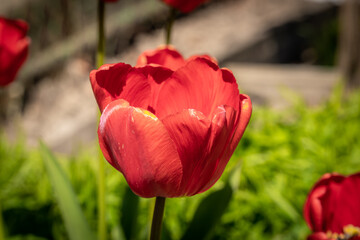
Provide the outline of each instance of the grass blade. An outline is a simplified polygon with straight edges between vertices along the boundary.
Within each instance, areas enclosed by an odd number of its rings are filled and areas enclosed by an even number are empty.
[[[92,232],[84,216],[79,203],[77,199],[73,189],[68,178],[64,172],[56,158],[44,144],[41,144],[42,155],[51,184],[55,193],[56,200],[58,204],[70,239],[73,240],[95,240],[95,236]]]
[[[233,191],[229,184],[226,184],[223,189],[217,191],[210,194],[205,198],[201,201],[187,230],[183,236],[181,240],[192,239],[199,239],[197,240],[205,239],[212,231],[217,222],[220,221],[221,217],[225,211],[231,199]]]
[[[137,220],[139,204],[139,197],[132,192],[130,188],[130,187],[127,186],[123,197],[123,201],[121,211],[122,215],[121,216],[121,220],[120,220],[123,231],[126,238],[128,240],[136,239],[136,234]]]

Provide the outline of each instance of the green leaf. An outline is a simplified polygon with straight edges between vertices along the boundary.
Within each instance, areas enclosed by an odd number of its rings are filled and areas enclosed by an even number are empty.
[[[233,191],[228,182],[224,187],[224,188],[215,192],[211,193],[201,201],[187,230],[183,236],[181,240],[192,239],[198,239],[196,240],[206,239],[214,228],[218,221],[220,221],[221,217],[225,211],[230,202],[232,195]]]
[[[45,145],[41,143],[41,147],[43,159],[45,163],[46,169],[55,194],[56,199],[58,204],[70,239],[73,240],[90,240],[95,239],[95,236],[91,230],[84,216],[79,203],[77,199],[73,189],[68,178],[61,167],[59,163],[55,157]]]
[[[125,236],[127,240],[136,239],[136,233],[137,221],[139,202],[139,197],[133,193],[131,189],[127,186],[124,193],[121,211],[121,218],[120,220],[123,231]]]
[[[166,223],[167,222],[163,222],[162,228],[161,239],[162,240],[172,240],[171,233]]]

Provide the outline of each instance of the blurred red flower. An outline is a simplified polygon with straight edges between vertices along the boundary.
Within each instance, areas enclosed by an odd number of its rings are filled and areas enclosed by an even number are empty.
[[[19,69],[22,66],[26,59],[28,54],[28,48],[30,40],[26,36],[28,29],[27,23],[21,20],[12,20],[0,17],[0,86],[6,86],[14,80]]]
[[[358,173],[347,177],[337,174],[325,174],[315,185],[311,191],[306,201],[304,208],[304,217],[310,228],[314,233],[308,237],[308,240],[316,240],[343,239],[360,240],[360,173]]]
[[[164,2],[174,8],[184,13],[188,13],[192,11],[200,5],[208,1],[209,0],[161,0]]]
[[[195,56],[186,60],[174,49],[168,47],[146,52],[140,56],[136,68],[123,63],[105,65],[90,73],[90,79],[94,93],[102,114],[100,121],[98,132],[100,146],[105,157],[109,163],[123,174],[132,190],[141,197],[153,197],[157,196],[170,197],[191,196],[207,190],[218,180],[237,145],[249,121],[252,109],[250,98],[243,94],[239,94],[238,86],[232,72],[227,69],[220,69],[211,57],[203,56]]]

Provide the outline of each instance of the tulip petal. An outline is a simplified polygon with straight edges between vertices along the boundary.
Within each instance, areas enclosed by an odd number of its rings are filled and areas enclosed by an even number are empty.
[[[170,69],[174,71],[186,64],[185,63],[185,61],[181,54],[174,49],[173,47],[169,46],[164,46],[156,49],[143,52],[138,58],[136,66],[141,66],[149,64],[156,64]]]
[[[142,197],[153,197],[157,196],[168,197],[172,197],[177,193],[180,186],[182,175],[182,166],[175,145],[161,121],[154,115],[146,110],[132,107],[124,100],[120,99],[112,102],[105,109],[101,117],[98,132],[100,146],[103,152],[105,157],[111,165],[123,173],[131,189],[137,194]]]
[[[98,104],[101,112],[102,112],[107,105],[112,101],[116,99],[122,98],[128,101],[132,106],[145,108],[147,97],[149,96],[150,90],[146,77],[144,75],[132,70],[132,66],[122,63],[117,64],[107,64],[102,66],[97,70],[91,71],[90,75],[90,79],[93,90]]]
[[[201,191],[211,178],[216,168],[219,164],[220,157],[228,142],[229,134],[235,126],[228,126],[228,122],[234,122],[234,119],[226,119],[227,115],[235,116],[235,114],[227,114],[227,111],[235,111],[230,107],[219,107],[217,113],[211,121],[202,113],[193,109],[188,109],[176,114],[168,116],[162,120],[172,139],[175,143],[181,160],[184,172],[180,190],[182,195],[191,196]],[[226,165],[226,159],[222,164]]]
[[[338,233],[342,233],[343,229],[343,227],[338,224],[340,220],[335,218],[335,215],[338,210],[339,206],[342,205],[342,196],[340,196],[340,192],[342,187],[343,182],[346,178],[342,176],[335,176],[337,177],[332,176],[329,181],[327,187],[325,194],[322,196],[321,201],[322,208],[323,212],[323,228],[326,230],[330,230],[331,232]]]
[[[219,105],[227,105],[237,109],[239,108],[239,103],[238,99],[239,93],[238,87],[235,78],[230,78],[231,73],[227,70],[220,69],[215,63],[205,58],[197,58],[191,61],[190,61],[183,67],[174,72],[171,78],[165,82],[159,94],[158,100],[154,105],[157,116],[161,119],[169,115],[177,113],[185,109],[195,109],[202,112],[206,116],[211,119]]]
[[[344,226],[351,225],[355,226],[360,227],[360,190],[359,192],[360,184],[360,172],[346,177],[336,189],[329,187],[329,190],[327,190],[332,192],[331,196],[329,196],[328,202],[332,203],[329,207],[329,216],[334,220],[329,223],[329,229],[335,232],[342,232]]]
[[[131,66],[123,63],[117,64],[107,64],[103,65],[97,70],[91,71],[90,76],[90,80],[95,97],[99,106],[101,113],[108,104],[112,101],[116,99],[116,97],[120,95],[122,90],[126,83],[126,78],[131,69]]]
[[[314,233],[307,237],[307,240],[330,240],[327,237],[326,233],[322,232],[318,232]]]
[[[15,78],[20,68],[24,63],[27,58],[28,54],[28,49],[30,41],[29,38],[25,38],[20,40],[15,44],[14,45],[10,52],[9,50],[11,49],[2,49],[0,59],[8,59],[2,63],[0,67],[0,86],[5,86],[11,83]]]
[[[209,0],[162,0],[162,1],[171,6],[179,10],[184,13],[188,13],[192,11],[200,5]]]
[[[179,196],[187,195],[187,187],[193,174],[195,168],[201,160],[207,154],[206,149],[210,135],[211,135],[210,122],[202,113],[192,109],[188,109],[177,114],[171,115],[162,120],[163,123],[176,146],[180,157],[183,169],[183,176]]]
[[[249,96],[248,96],[244,94],[240,94],[239,99],[240,100],[239,113],[236,125],[237,125],[237,127],[233,136],[233,139],[231,140],[229,152],[228,154],[231,156],[235,150],[247,126],[249,122],[252,112],[252,104],[250,99]]]
[[[109,103],[117,99],[123,99],[129,102],[131,106],[150,110],[154,112],[148,107],[152,105],[153,99],[157,99],[158,93],[163,81],[170,77],[173,71],[160,66],[148,66],[132,68],[129,64],[120,63],[116,64],[106,64],[102,66],[97,70],[90,71],[90,79],[94,94],[101,112],[102,112]]]
[[[227,106],[219,106],[217,112],[214,116],[212,120],[212,137],[209,142],[208,147],[210,155],[209,154],[209,159],[201,163],[204,167],[199,166],[199,171],[195,174],[199,177],[200,181],[196,184],[197,186],[193,192],[195,194],[205,191],[215,184],[222,174],[232,154],[227,154],[236,125],[237,112],[231,107]]]
[[[216,59],[208,55],[204,54],[205,55],[195,55],[190,57],[185,61],[188,62],[192,61],[198,58],[203,58],[208,60],[212,62],[216,65],[218,65],[218,63]]]
[[[333,233],[342,233],[344,226],[351,225],[359,227],[360,225],[360,195],[359,191],[360,181],[360,173],[359,173],[346,177],[336,174],[325,174],[314,186],[308,197],[304,207],[304,216],[306,221],[312,230],[316,232],[325,232],[330,231]]]
[[[242,136],[251,117],[252,107],[250,98],[246,94],[241,94],[239,97],[240,104],[238,112],[226,110],[227,125],[229,129],[228,136],[229,134],[229,141],[221,156],[221,160],[219,162],[219,166],[217,166],[215,171],[212,176],[210,181],[207,183],[202,191],[205,191],[213,185],[221,176],[228,162],[235,150]]]
[[[161,66],[148,65],[137,69],[139,69],[146,76],[148,80],[147,79],[150,89],[150,94],[148,98],[148,106],[146,109],[153,113],[157,115],[157,113],[154,108],[154,105],[158,100],[159,93],[162,87],[166,81],[173,73],[173,71],[169,69],[161,67]]]
[[[330,189],[336,189],[346,177],[336,174],[325,174],[314,186],[310,193],[309,193],[308,197],[304,206],[304,217],[311,230],[318,232],[326,232],[329,228],[329,223],[331,220],[327,216],[329,212],[329,198],[331,198],[331,191],[329,192]]]
[[[7,19],[0,17],[0,76],[0,86],[5,86],[12,82],[15,78],[18,71],[25,61],[28,55],[28,47],[31,40],[25,36],[28,30],[28,26],[27,23],[21,20],[15,20]]]
[[[28,30],[29,29],[28,25],[25,21],[21,20],[16,20],[8,19],[1,17],[0,18],[0,31],[1,31],[3,35],[2,37],[6,35],[7,44],[10,48],[13,44],[9,44],[19,41],[21,39],[25,38]]]

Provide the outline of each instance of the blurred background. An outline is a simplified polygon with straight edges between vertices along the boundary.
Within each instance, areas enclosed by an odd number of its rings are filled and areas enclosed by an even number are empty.
[[[186,58],[196,54],[208,54],[216,58],[221,66],[232,70],[237,79],[241,93],[249,94],[255,107],[250,124],[224,175],[225,180],[240,159],[243,163],[239,176],[240,185],[234,194],[227,211],[207,239],[303,239],[310,232],[302,218],[302,205],[311,186],[323,173],[336,171],[347,175],[360,170],[360,93],[356,88],[360,83],[360,9],[358,0],[339,1],[281,0],[212,0],[189,15],[179,14],[173,28],[173,44]],[[82,0],[15,0],[0,2],[0,16],[23,19],[29,23],[31,43],[29,57],[12,85],[0,91],[2,134],[0,148],[0,188],[5,228],[10,239],[67,239],[59,211],[52,197],[51,189],[44,170],[38,143],[40,139],[58,154],[74,186],[89,222],[96,230],[96,161],[93,156],[96,151],[98,110],[89,81],[89,72],[95,68],[96,32],[96,1]],[[164,27],[168,12],[166,5],[157,0],[122,0],[106,6],[106,63],[125,62],[134,65],[140,53],[163,44],[165,37]],[[192,198],[168,200],[168,229],[173,239],[180,239],[199,202],[206,194]],[[121,195],[126,189],[124,181],[118,173],[108,167],[108,220],[111,239],[119,239]],[[139,226],[146,225],[148,201],[141,199],[139,207]],[[146,237],[146,229],[142,227],[139,233]],[[222,180],[213,189],[221,188]],[[142,239],[139,235],[133,239]]]
[[[350,50],[340,49],[340,15],[341,10],[339,1],[328,1],[278,0],[269,2],[258,0],[212,0],[196,12],[188,15],[179,15],[173,33],[173,45],[187,57],[196,54],[209,54],[217,59],[222,67],[229,67],[237,77],[241,90],[250,95],[255,104],[267,105],[277,108],[289,105],[279,92],[283,86],[296,91],[311,105],[319,103],[327,98],[334,84],[340,77],[339,70],[341,53]],[[71,152],[84,142],[95,141],[96,109],[88,80],[89,71],[94,69],[94,52],[97,41],[96,34],[96,1],[74,0],[59,0],[51,2],[39,0],[16,0],[2,3],[0,14],[10,18],[22,18],[30,24],[29,36],[32,40],[29,58],[18,77],[18,81],[3,94],[2,98],[6,128],[10,136],[16,136],[19,127],[25,131],[29,144],[36,144],[40,137],[54,149],[63,152]],[[153,49],[164,43],[164,32],[163,28],[168,12],[166,6],[157,0],[125,0],[108,5],[106,14],[107,46],[107,63],[126,62],[134,65],[139,54],[146,49]],[[358,36],[358,23],[351,32]]]

